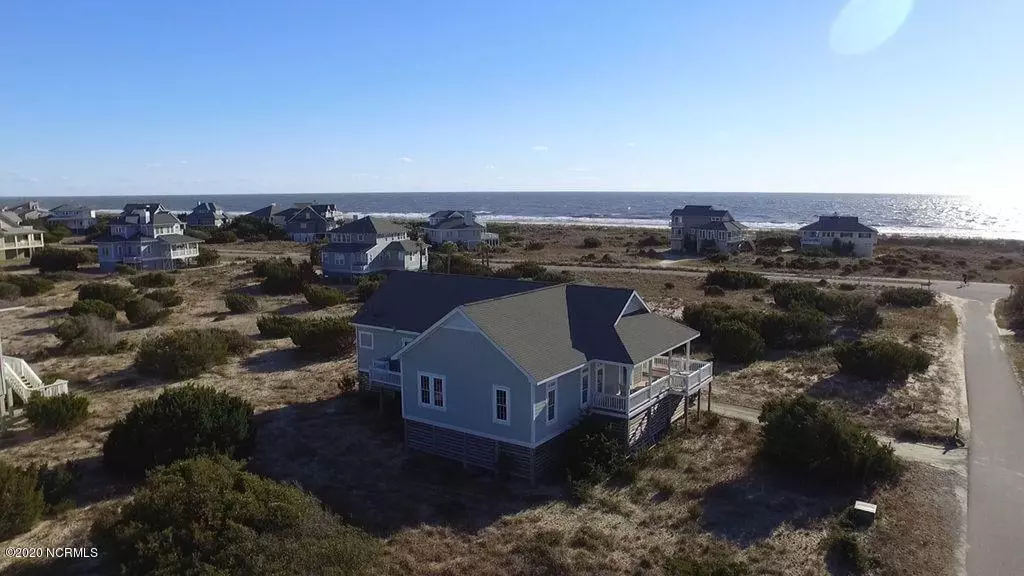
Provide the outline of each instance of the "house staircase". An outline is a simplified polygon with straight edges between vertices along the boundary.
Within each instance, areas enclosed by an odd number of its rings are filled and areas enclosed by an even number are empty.
[[[3,356],[0,362],[0,368],[3,372],[3,377],[0,381],[0,413],[4,414],[13,407],[13,398],[16,394],[23,402],[27,402],[32,396],[38,394],[47,397],[68,394],[68,384],[66,380],[58,379],[50,384],[45,384],[30,366],[23,359],[9,356]]]

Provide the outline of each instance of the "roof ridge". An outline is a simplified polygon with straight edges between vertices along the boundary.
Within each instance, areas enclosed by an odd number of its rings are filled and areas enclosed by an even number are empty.
[[[460,305],[459,308],[467,308],[482,304],[510,298],[533,294],[545,290],[557,288],[563,288],[569,284],[546,284],[538,288],[521,292],[514,293],[472,302]],[[526,282],[526,280],[516,279]]]

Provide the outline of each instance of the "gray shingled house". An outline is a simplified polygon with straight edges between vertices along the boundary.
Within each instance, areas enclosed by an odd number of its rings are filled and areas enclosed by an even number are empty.
[[[472,249],[481,244],[496,246],[500,240],[498,234],[487,232],[485,225],[477,221],[475,213],[469,210],[442,210],[429,215],[427,225],[423,227],[424,237],[430,244],[439,245],[448,242],[460,244]]]
[[[407,447],[490,469],[501,466],[514,475],[534,480],[559,467],[561,436],[587,413],[609,420],[631,447],[647,446],[657,441],[673,421],[683,418],[705,388],[710,392],[712,364],[691,359],[690,344],[700,334],[691,328],[653,313],[633,290],[574,284],[556,285],[519,280],[395,272],[355,315],[360,380],[365,388],[400,397]]]
[[[806,225],[799,229],[800,233],[801,248],[821,248],[834,250],[838,252],[847,251],[852,256],[862,258],[872,258],[878,234],[877,230],[860,222],[858,217],[834,214],[830,216],[820,216],[817,222]]]
[[[199,202],[186,217],[186,222],[189,227],[221,227],[227,220],[227,216],[220,206],[212,202]]]
[[[671,214],[671,250],[678,252],[699,252],[712,246],[720,252],[731,252],[753,249],[753,234],[749,228],[734,219],[728,210],[717,209],[709,205],[687,205],[682,208],[673,210]]]
[[[329,231],[330,243],[321,250],[321,262],[325,278],[349,278],[367,274],[400,270],[419,271],[428,269],[428,246],[424,243],[409,239],[407,229],[390,221],[368,216],[347,222]]]
[[[144,269],[172,269],[189,265],[196,261],[202,240],[184,234],[184,225],[179,219],[158,203],[128,203],[121,214],[109,221],[109,231],[92,240],[97,245],[100,270],[107,272],[115,270],[118,264],[124,264]]]

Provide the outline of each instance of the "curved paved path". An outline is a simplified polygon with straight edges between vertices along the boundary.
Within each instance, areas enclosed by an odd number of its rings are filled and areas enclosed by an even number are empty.
[[[964,355],[970,425],[968,471],[967,545],[967,573],[971,576],[1024,576],[1024,395],[1002,346],[999,331],[993,315],[993,303],[1009,294],[1009,286],[1002,284],[975,283],[965,286],[949,281],[933,281],[932,289],[967,300],[964,309]],[[874,284],[922,284],[923,280],[859,277],[851,280]],[[706,273],[665,268],[656,269],[635,268],[626,270],[685,276],[701,276]],[[601,271],[609,268],[569,266],[549,266],[549,268],[585,271]],[[768,275],[774,279],[802,279],[791,275]],[[817,280],[821,275],[803,279]]]

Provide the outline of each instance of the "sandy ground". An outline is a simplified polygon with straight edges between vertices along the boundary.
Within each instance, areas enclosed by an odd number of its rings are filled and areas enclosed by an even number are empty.
[[[251,468],[276,479],[297,482],[347,520],[387,540],[387,553],[381,572],[395,574],[592,574],[661,573],[666,559],[682,551],[699,556],[721,546],[752,564],[754,574],[830,574],[821,545],[837,511],[850,504],[850,496],[810,495],[765,476],[752,461],[757,441],[756,427],[723,420],[717,427],[677,431],[649,455],[632,484],[597,487],[581,506],[567,503],[560,485],[532,487],[518,482],[504,482],[454,464],[404,450],[398,408],[341,389],[342,377],[354,369],[353,359],[309,363],[294,354],[289,340],[257,340],[257,350],[193,380],[239,395],[255,404],[260,430]],[[0,441],[0,458],[12,463],[78,461],[83,475],[78,507],[6,543],[10,545],[61,546],[87,542],[87,530],[98,513],[126,499],[132,488],[106,477],[98,460],[109,425],[139,400],[157,395],[164,387],[180,385],[141,377],[132,367],[133,353],[71,357],[43,352],[57,344],[51,326],[75,299],[75,282],[60,282],[55,292],[24,302],[29,308],[4,315],[4,328],[11,354],[25,356],[48,380],[59,376],[70,380],[72,390],[91,398],[90,420],[73,432],[37,437],[23,420],[15,422],[15,437]],[[879,549],[894,557],[915,559],[913,570],[891,569],[887,574],[948,574],[951,534],[942,522],[918,531],[918,518],[943,518],[953,493],[941,471],[926,469],[913,473],[899,486],[871,495],[893,512],[867,538],[881,538]],[[177,274],[177,287],[186,300],[163,325],[140,330],[125,329],[120,336],[135,341],[164,330],[184,326],[219,326],[256,336],[256,314],[226,315],[221,295],[230,289],[258,293],[244,261],[251,253],[231,254],[240,262]],[[652,307],[677,315],[684,304],[703,297],[697,280],[648,279],[611,271],[600,283],[637,286]],[[291,314],[352,314],[353,304],[314,312],[301,296],[259,297],[262,310]],[[733,303],[767,307],[749,291],[726,296]],[[898,496],[903,490],[915,494],[927,490],[929,496],[915,499]]]

